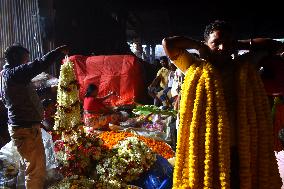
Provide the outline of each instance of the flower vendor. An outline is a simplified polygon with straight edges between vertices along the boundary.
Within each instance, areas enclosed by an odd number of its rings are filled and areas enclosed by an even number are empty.
[[[120,121],[120,116],[119,114],[114,112],[111,108],[107,107],[103,102],[104,100],[108,98],[112,95],[114,95],[114,92],[111,92],[107,95],[103,97],[97,97],[98,93],[98,89],[96,85],[92,84],[90,84],[87,89],[84,100],[84,121],[86,126],[91,127],[95,129],[107,129],[109,123],[116,124]]]

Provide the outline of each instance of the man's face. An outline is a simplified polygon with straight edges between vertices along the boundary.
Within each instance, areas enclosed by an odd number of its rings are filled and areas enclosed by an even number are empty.
[[[232,35],[232,34],[218,30],[216,30],[209,34],[209,36],[207,42],[206,42],[211,51],[213,55],[214,56],[219,59],[226,59],[230,57],[234,52],[234,39]]]
[[[161,65],[166,68],[168,67],[168,61],[161,59],[163,60],[160,60]]]
[[[30,59],[29,54],[30,53],[24,53],[22,56],[21,60],[21,64],[25,64],[29,62],[29,57]]]

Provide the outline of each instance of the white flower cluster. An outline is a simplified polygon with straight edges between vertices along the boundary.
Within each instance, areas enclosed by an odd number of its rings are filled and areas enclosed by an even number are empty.
[[[135,137],[129,137],[116,145],[113,149],[114,154],[110,154],[100,162],[97,166],[97,172],[100,176],[99,180],[102,182],[96,187],[103,188],[121,188],[126,185],[126,183],[130,182],[134,180],[137,180],[142,173],[150,168],[152,164],[156,161],[156,156],[154,153],[146,144]]]
[[[74,66],[72,62],[71,61],[67,61],[61,66],[60,73],[58,88],[57,99],[57,105],[58,103],[57,109],[54,129],[57,130],[67,130],[72,128],[77,125],[81,122],[80,106],[79,99],[79,91],[77,85],[74,81],[76,81],[76,79],[74,71]]]

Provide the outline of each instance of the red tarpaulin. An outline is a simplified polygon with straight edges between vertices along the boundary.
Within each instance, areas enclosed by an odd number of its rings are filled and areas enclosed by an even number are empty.
[[[68,58],[73,62],[75,67],[75,71],[78,81],[80,85],[80,98],[82,101],[88,84],[93,83],[98,86],[99,90],[98,96],[101,97],[107,95],[110,90],[116,92],[117,96],[112,96],[105,102],[111,105],[116,106],[129,104],[133,104],[134,100],[139,99],[143,95],[144,85],[142,78],[141,66],[136,57],[131,55],[122,55],[100,56],[87,56],[76,55]]]

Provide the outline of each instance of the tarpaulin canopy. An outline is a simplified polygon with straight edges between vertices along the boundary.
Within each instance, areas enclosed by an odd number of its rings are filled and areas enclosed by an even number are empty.
[[[83,100],[85,92],[87,88],[90,83],[96,84],[99,90],[98,96],[101,97],[107,95],[110,91],[114,91],[117,95],[113,96],[106,100],[106,103],[115,106],[133,104],[135,100],[143,95],[144,85],[142,77],[142,71],[141,66],[137,57],[130,55],[122,55],[100,56],[87,56],[75,55],[68,58],[74,63],[76,76],[80,85],[80,99]]]

